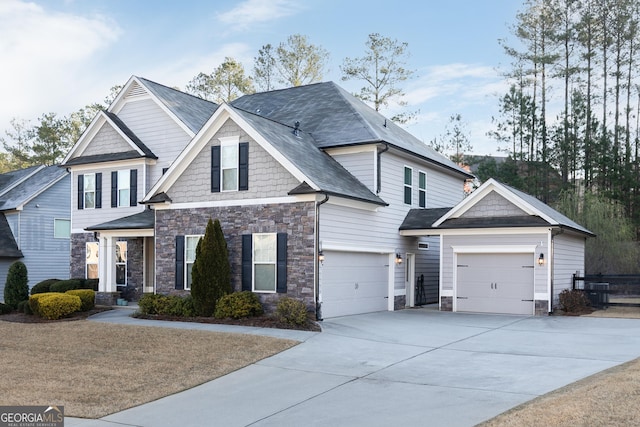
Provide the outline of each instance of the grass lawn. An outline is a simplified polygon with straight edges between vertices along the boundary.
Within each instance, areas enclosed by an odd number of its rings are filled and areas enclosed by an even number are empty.
[[[231,372],[296,345],[296,341],[248,335],[148,327],[115,325],[82,320],[45,323],[22,323],[8,322],[0,320],[0,361],[2,368],[0,379],[0,394],[3,405],[64,405],[66,417],[98,418],[190,388]]]

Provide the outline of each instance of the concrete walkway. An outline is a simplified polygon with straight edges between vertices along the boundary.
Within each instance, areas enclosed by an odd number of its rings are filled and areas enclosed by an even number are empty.
[[[66,427],[165,426],[371,426],[472,426],[519,404],[590,375],[640,356],[640,320],[573,317],[533,317],[445,313],[423,308],[344,317],[323,321],[323,333],[298,332],[172,322],[143,321],[126,317],[127,311],[119,310],[98,315],[91,320],[119,323],[153,325],[264,334],[302,340],[302,344],[218,379],[186,391],[96,420],[66,419]]]

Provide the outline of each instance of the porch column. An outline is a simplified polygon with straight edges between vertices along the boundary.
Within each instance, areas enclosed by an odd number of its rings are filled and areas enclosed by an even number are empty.
[[[101,253],[100,259],[102,260],[100,263],[101,268],[103,268],[105,281],[105,292],[116,292],[117,288],[115,282],[115,273],[114,269],[115,263],[115,259],[114,238],[111,236],[105,236],[105,248]]]
[[[98,270],[99,284],[99,292],[109,292],[109,289],[107,273],[106,254],[108,253],[107,246],[107,238],[100,235],[99,242]]]

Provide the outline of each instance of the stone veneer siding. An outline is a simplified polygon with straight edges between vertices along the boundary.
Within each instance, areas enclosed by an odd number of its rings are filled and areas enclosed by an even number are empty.
[[[440,311],[452,311],[453,309],[453,297],[447,296],[442,296],[440,299]]]
[[[535,315],[538,316],[545,316],[549,315],[548,308],[548,301],[546,300],[535,300],[534,305],[535,303]]]
[[[86,243],[91,242],[97,242],[93,233],[75,233],[71,235],[71,248],[70,271],[70,278],[85,278],[86,272]]]
[[[208,220],[219,219],[227,244],[231,268],[232,286],[235,291],[241,291],[242,275],[242,235],[256,233],[287,233],[287,293],[256,293],[267,311],[272,311],[281,296],[286,296],[304,301],[309,310],[315,313],[314,288],[314,272],[315,256],[314,248],[315,206],[313,202],[286,204],[197,208],[156,211],[156,292],[162,294],[186,294],[190,291],[175,290],[175,237],[179,235],[200,235],[204,233]]]
[[[144,285],[143,281],[144,263],[144,238],[119,238],[118,241],[127,241],[127,286],[129,290],[127,294],[129,301],[138,301],[143,293]]]

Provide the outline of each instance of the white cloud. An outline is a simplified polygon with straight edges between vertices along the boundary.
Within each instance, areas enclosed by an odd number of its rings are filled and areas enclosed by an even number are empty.
[[[69,103],[74,95],[74,80],[88,71],[86,64],[97,52],[106,48],[117,40],[121,32],[118,26],[103,16],[86,17],[46,10],[39,5],[18,0],[3,0],[0,4],[0,56],[2,63],[0,70],[0,90],[5,100],[0,105],[0,128],[6,128],[11,117],[19,117],[31,119],[54,108],[58,110],[61,105],[76,109],[83,105],[71,106]]]
[[[216,19],[225,24],[231,24],[237,29],[244,29],[248,28],[252,25],[271,21],[296,14],[300,10],[300,6],[298,2],[290,0],[246,0],[231,10],[218,14]]]

